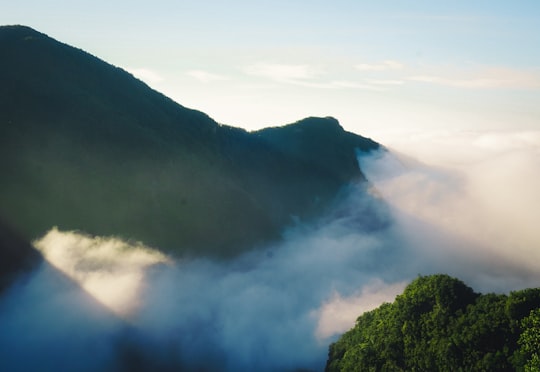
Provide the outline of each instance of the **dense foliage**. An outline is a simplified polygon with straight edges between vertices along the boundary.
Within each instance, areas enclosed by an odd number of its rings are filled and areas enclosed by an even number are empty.
[[[372,311],[364,313],[358,319],[355,327],[346,333],[330,347],[326,371],[508,371],[515,370],[540,371],[540,289],[529,289],[513,292],[508,295],[500,294],[477,294],[462,282],[446,275],[418,276],[393,303],[387,303]]]

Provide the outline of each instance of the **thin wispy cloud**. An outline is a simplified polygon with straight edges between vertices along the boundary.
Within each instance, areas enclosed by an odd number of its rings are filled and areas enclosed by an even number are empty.
[[[386,60],[379,63],[370,64],[362,63],[355,66],[357,70],[364,71],[380,71],[397,70],[401,70],[405,68],[405,65],[400,62],[392,60]]]
[[[292,82],[293,84],[302,86],[310,88],[329,89],[357,89],[375,91],[383,91],[384,89],[383,87],[370,84],[362,82],[349,81],[339,80],[334,81],[320,82],[298,81]]]
[[[225,81],[230,79],[228,77],[223,75],[217,74],[202,70],[191,70],[187,72],[186,71],[186,75],[195,79],[203,83],[209,83],[219,81]]]
[[[468,71],[436,74],[422,74],[411,76],[405,79],[416,82],[440,85],[457,88],[476,89],[495,89],[499,88],[518,89],[536,89],[540,88],[540,71],[528,70],[522,70],[506,68],[487,68],[483,70],[472,72]]]
[[[402,85],[406,82],[404,80],[392,79],[370,79],[366,80],[367,83],[377,85],[382,85],[391,86]]]
[[[324,74],[324,71],[319,67],[303,64],[284,64],[262,63],[258,63],[245,68],[245,72],[249,75],[266,78],[280,82],[291,82],[308,81],[319,77]]]
[[[259,63],[245,68],[245,73],[249,75],[268,79],[278,83],[287,84],[317,89],[357,89],[377,91],[385,90],[382,87],[362,80],[356,81],[351,79],[347,80],[339,79],[332,79],[329,72],[320,66],[303,64],[281,64]]]

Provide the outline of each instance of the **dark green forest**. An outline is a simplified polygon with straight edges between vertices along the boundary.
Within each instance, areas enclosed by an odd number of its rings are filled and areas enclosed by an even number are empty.
[[[509,294],[479,294],[459,280],[446,275],[418,276],[393,303],[386,303],[374,310],[365,313],[358,318],[355,327],[330,346],[326,371],[520,371],[540,371],[540,288],[516,291]]]

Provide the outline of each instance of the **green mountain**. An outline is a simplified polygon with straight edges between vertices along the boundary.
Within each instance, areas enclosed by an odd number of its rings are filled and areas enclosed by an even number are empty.
[[[380,146],[371,140],[345,131],[334,118],[308,118],[290,125],[251,132],[217,123],[205,114],[182,106],[150,88],[124,70],[110,65],[83,51],[61,43],[28,27],[20,26],[0,26],[0,175],[0,215],[30,240],[38,237],[53,226],[63,229],[76,229],[98,235],[114,235],[136,240],[167,251],[181,254],[231,256],[257,244],[278,238],[281,230],[295,218],[310,220],[322,214],[334,201],[340,190],[349,183],[364,180],[356,161],[355,151],[369,151]]]
[[[540,288],[517,291],[509,294],[478,294],[462,282],[446,275],[422,276],[413,281],[393,303],[387,303],[372,311],[365,313],[358,318],[355,327],[346,333],[330,347],[326,371],[536,371],[540,370]]]

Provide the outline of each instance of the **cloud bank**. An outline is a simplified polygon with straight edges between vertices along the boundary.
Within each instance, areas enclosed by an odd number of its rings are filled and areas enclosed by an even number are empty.
[[[72,232],[60,232],[57,228],[53,228],[42,238],[34,243],[35,247],[40,250],[48,262],[72,279],[79,283],[81,287],[109,309],[119,315],[128,315],[138,304],[138,294],[143,284],[144,271],[149,266],[170,261],[167,257],[159,252],[148,248],[139,243],[128,243],[116,238],[93,238],[80,233]]]
[[[515,132],[447,132],[406,136],[389,141],[403,153],[411,154],[415,159],[425,159],[426,163],[422,164],[402,155],[381,154],[369,160],[361,161],[365,171],[381,195],[392,207],[394,214],[403,226],[408,226],[412,221],[433,227],[448,237],[443,243],[456,240],[460,243],[441,252],[441,256],[451,260],[447,266],[479,289],[487,291],[506,291],[524,287],[540,285],[540,252],[537,248],[540,244],[540,232],[535,226],[540,217],[540,197],[537,191],[540,186],[540,133],[533,131]],[[407,233],[414,241],[430,235],[412,228]],[[452,260],[465,262],[461,269],[451,265]]]
[[[0,303],[0,346],[0,357],[15,368],[30,366],[24,357],[31,355],[44,366],[59,369],[59,350],[69,352],[66,366],[89,370],[101,370],[137,367],[142,370],[170,369],[231,371],[246,370],[270,371],[323,370],[329,343],[353,325],[358,315],[394,298],[416,275],[440,272],[458,276],[479,291],[504,291],[540,286],[540,235],[535,226],[540,214],[540,134],[535,132],[516,133],[473,133],[403,136],[392,143],[402,152],[384,151],[359,156],[359,162],[370,183],[351,186],[329,214],[315,223],[294,225],[283,233],[282,242],[262,247],[231,260],[168,258],[142,245],[54,229],[36,243],[49,262],[70,278],[70,285],[52,266],[46,265],[12,287]],[[80,287],[99,298],[101,292],[115,294],[103,297],[120,301],[120,305],[100,299],[111,311],[92,301]],[[95,353],[82,352],[90,347]]]

